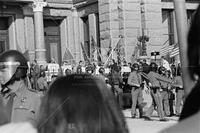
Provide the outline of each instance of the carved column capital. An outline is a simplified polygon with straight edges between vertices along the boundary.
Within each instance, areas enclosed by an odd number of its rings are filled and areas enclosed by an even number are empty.
[[[47,2],[43,2],[41,1],[35,0],[32,5],[34,13],[35,12],[43,12],[43,7],[47,6]]]

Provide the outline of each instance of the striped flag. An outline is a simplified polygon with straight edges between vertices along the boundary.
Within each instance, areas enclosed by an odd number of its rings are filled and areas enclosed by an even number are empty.
[[[174,44],[172,45],[165,45],[161,48],[161,52],[162,56],[164,56],[171,52],[173,51],[171,50],[173,50],[175,45]]]
[[[170,54],[170,58],[171,58],[179,54],[179,47],[177,47],[173,49]]]

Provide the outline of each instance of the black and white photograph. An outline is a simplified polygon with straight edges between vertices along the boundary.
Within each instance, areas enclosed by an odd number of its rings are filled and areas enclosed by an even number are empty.
[[[0,133],[200,133],[200,4],[200,0],[0,0]]]

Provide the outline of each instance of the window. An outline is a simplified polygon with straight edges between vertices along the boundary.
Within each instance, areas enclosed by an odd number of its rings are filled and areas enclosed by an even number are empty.
[[[162,10],[162,23],[166,25],[167,26],[167,30],[165,34],[169,36],[168,37],[169,45],[171,45],[175,43],[174,34],[174,15],[173,10]]]
[[[88,16],[84,16],[86,17],[82,17],[83,23],[84,37],[84,47],[87,53],[87,56],[90,57],[90,45],[89,30],[89,23]]]

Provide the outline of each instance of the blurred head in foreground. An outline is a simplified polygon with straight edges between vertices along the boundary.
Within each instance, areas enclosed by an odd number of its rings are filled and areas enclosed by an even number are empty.
[[[194,80],[196,84],[192,89],[188,96],[187,96],[181,113],[180,120],[183,120],[190,117],[195,114],[199,112],[200,114],[200,102],[196,102],[200,100],[200,78],[200,5],[197,9],[193,18],[192,21],[188,35],[188,50],[187,48],[188,60],[189,65],[188,68],[189,72],[189,76]],[[193,132],[192,130],[191,132]]]
[[[189,67],[188,67],[190,75],[190,77],[194,80],[196,80],[196,76],[200,77],[200,8],[199,6],[193,18],[192,22],[188,35],[188,48],[187,52],[188,58]]]
[[[41,107],[40,122],[39,120],[38,129],[39,133],[69,133],[67,132],[74,133],[128,133],[123,115],[110,91],[106,88],[106,84],[101,80],[94,77],[90,75],[82,74],[77,74],[75,75],[71,75],[64,77],[59,78],[51,85],[49,90],[47,94],[44,98]]]

